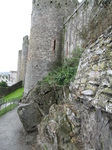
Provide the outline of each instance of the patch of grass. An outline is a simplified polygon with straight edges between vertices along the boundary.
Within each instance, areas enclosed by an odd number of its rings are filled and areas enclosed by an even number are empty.
[[[13,99],[14,98],[21,98],[23,94],[24,88],[19,88],[21,89],[18,89],[15,91],[4,97],[5,101],[7,99],[8,100],[9,98],[9,101]]]
[[[0,117],[3,115],[16,107],[17,107],[17,104],[13,103],[15,104],[12,104],[8,106],[7,107],[2,109],[1,111],[0,109]]]
[[[74,79],[76,74],[80,58],[83,51],[81,48],[77,47],[72,53],[72,58],[66,58],[64,63],[62,67],[58,67],[58,68],[52,71],[47,75],[49,76],[44,77],[42,81],[39,82],[40,85],[44,83],[53,84],[62,85],[66,85],[70,83],[70,81]]]
[[[4,115],[4,114],[13,109],[16,107],[17,107],[18,104],[17,104],[19,100],[22,96],[23,94],[24,88],[21,88],[17,90],[4,97],[4,98],[0,100],[0,104],[4,104],[8,102],[10,102],[10,105],[5,108],[4,107],[1,111],[0,109],[0,116]]]

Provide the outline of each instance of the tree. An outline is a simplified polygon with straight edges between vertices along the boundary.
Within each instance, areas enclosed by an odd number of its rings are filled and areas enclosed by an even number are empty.
[[[1,81],[0,83],[0,87],[8,87],[7,83],[5,81]]]

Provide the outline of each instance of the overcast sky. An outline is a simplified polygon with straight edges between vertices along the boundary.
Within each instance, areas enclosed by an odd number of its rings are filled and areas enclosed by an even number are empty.
[[[15,71],[17,70],[18,52],[18,51],[22,49],[22,45],[23,37],[30,34],[31,17],[32,5],[32,0],[1,0],[0,3],[0,72],[11,71]],[[78,0],[81,1],[83,0]]]
[[[17,70],[18,51],[22,49],[22,44],[23,38],[25,35],[29,35],[30,31],[31,17],[32,4],[32,0],[1,0],[0,3],[0,72],[6,71]]]

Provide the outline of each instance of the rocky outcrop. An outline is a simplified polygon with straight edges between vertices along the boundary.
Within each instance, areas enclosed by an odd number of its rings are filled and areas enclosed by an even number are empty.
[[[39,148],[43,150],[45,149],[54,150],[52,149],[59,150],[76,150],[80,149],[81,150],[83,147],[83,143],[81,142],[80,133],[80,114],[74,109],[74,105],[70,105],[67,104],[63,105],[52,105],[50,109],[49,113],[38,126],[38,129],[39,133],[37,137],[37,144]]]
[[[111,126],[112,122],[111,114],[108,114],[100,109],[90,108],[92,107],[87,107],[84,105],[85,106],[81,116],[81,126],[82,140],[84,144],[84,150],[91,150],[89,149],[96,150],[111,150],[112,148],[112,130]]]
[[[28,103],[33,102],[38,104],[41,109],[42,109],[45,114],[48,114],[49,113],[49,109],[52,105],[53,104],[57,104],[62,103],[65,97],[67,96],[64,91],[66,91],[67,94],[68,90],[67,92],[68,88],[66,87],[67,86],[63,87],[56,85],[50,85],[46,83],[45,84],[39,85],[38,85],[31,91],[29,93],[26,98],[25,96],[22,101],[24,103]]]
[[[64,91],[68,91],[66,89],[68,88],[64,87],[66,88],[59,86],[55,86],[47,84],[41,84],[43,85],[38,85],[31,91],[29,93],[26,98],[23,98],[21,102],[28,103],[24,105],[24,104],[18,108],[18,112],[20,119],[23,124],[23,126],[26,132],[32,132],[32,131],[37,129],[37,127],[36,126],[41,122],[43,117],[49,113],[49,108],[54,104],[59,104],[63,103],[63,100],[66,95],[65,96]]]

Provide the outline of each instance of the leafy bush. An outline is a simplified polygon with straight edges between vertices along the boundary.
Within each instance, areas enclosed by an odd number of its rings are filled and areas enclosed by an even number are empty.
[[[5,81],[1,81],[0,83],[0,87],[8,87],[7,83]]]
[[[42,81],[38,83],[40,84],[45,83],[52,84],[65,85],[70,83],[70,81],[74,79],[76,74],[80,58],[83,50],[81,48],[77,47],[72,53],[72,58],[66,58],[64,63],[62,67],[58,67],[58,68],[52,71],[47,75],[49,76],[44,77]]]

